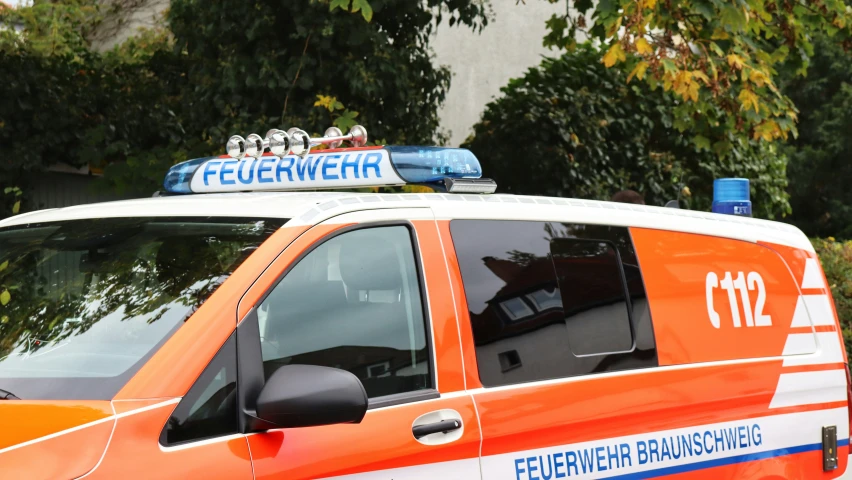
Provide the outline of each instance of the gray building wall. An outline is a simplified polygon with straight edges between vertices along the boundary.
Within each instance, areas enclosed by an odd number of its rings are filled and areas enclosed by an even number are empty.
[[[511,78],[522,76],[527,69],[540,63],[543,55],[556,56],[558,52],[550,51],[541,45],[546,31],[545,23],[552,15],[566,12],[565,0],[552,4],[544,0],[525,0],[524,4],[516,0],[491,0],[494,17],[479,35],[464,27],[449,27],[445,22],[436,29],[432,43],[436,56],[436,64],[449,66],[453,74],[452,83],[444,105],[440,112],[441,128],[450,132],[449,146],[459,146],[472,132],[472,127],[480,118],[486,104],[499,95],[501,87],[505,86]]]

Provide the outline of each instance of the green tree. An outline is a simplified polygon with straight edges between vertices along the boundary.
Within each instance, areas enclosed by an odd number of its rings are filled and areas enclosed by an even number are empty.
[[[703,147],[709,142],[714,151],[729,158],[744,157],[753,146],[746,141],[732,142],[729,133],[733,132],[744,138],[772,141],[796,133],[796,110],[792,101],[777,88],[774,80],[778,66],[792,64],[799,73],[803,71],[814,52],[811,37],[824,34],[835,43],[848,45],[852,14],[843,0],[599,0],[575,0],[567,3],[566,13],[550,18],[544,44],[558,48],[575,49],[577,33],[582,33],[607,45],[602,60],[607,67],[626,65],[629,81],[634,77],[673,92],[681,99],[673,110],[675,125],[684,132],[688,129],[696,146]]]
[[[618,190],[629,188],[642,192],[649,204],[663,205],[668,200],[679,199],[686,208],[709,210],[712,199],[712,179],[724,176],[740,176],[752,179],[752,197],[756,216],[772,218],[781,216],[789,211],[786,195],[785,160],[771,143],[739,138],[733,131],[727,134],[728,141],[739,144],[736,156],[720,157],[711,149],[708,140],[693,143],[698,126],[679,123],[675,111],[680,100],[659,88],[654,90],[644,83],[625,83],[629,73],[619,68],[607,68],[598,61],[602,51],[587,44],[581,44],[559,58],[548,59],[502,89],[502,96],[490,103],[466,144],[482,162],[484,171],[496,180],[501,191],[519,194],[535,194],[600,199],[607,199]]]
[[[488,23],[486,0],[427,0],[419,3],[405,0],[227,0],[220,2],[173,0],[163,30],[150,31],[103,55],[92,50],[91,39],[115,12],[97,0],[77,0],[65,2],[37,2],[32,7],[0,11],[0,77],[5,78],[0,107],[0,187],[23,183],[27,175],[57,161],[78,165],[105,166],[105,187],[125,193],[149,194],[160,187],[165,170],[183,159],[222,153],[225,140],[232,134],[265,133],[268,128],[297,126],[317,135],[333,124],[345,128],[358,122],[367,125],[372,139],[403,143],[439,141],[437,111],[450,84],[450,70],[434,66],[428,41],[433,27],[443,20],[477,29]]]
[[[828,38],[817,38],[814,43],[814,53],[806,77],[797,76],[794,72],[782,71],[779,83],[782,89],[796,104],[800,111],[799,137],[788,141],[783,150],[789,158],[788,171],[790,200],[793,215],[788,220],[811,236],[852,239],[852,190],[848,186],[848,179],[852,178],[852,139],[849,134],[852,130],[852,56]]]

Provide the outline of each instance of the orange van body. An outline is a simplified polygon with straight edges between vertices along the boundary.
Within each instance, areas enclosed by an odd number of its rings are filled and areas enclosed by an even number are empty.
[[[646,292],[657,365],[651,368],[617,370],[493,386],[483,385],[466,284],[453,223],[444,210],[406,204],[385,210],[340,212],[321,223],[289,221],[247,258],[201,307],[172,335],[110,401],[0,401],[0,478],[55,479],[206,478],[241,479],[392,478],[396,479],[461,478],[544,480],[560,478],[698,478],[797,479],[836,478],[846,471],[849,452],[849,405],[845,349],[825,278],[813,251],[777,243],[775,236],[755,241],[627,224]],[[250,319],[267,294],[306,255],[336,234],[390,222],[409,226],[423,283],[436,396],[369,409],[361,423],[241,432],[170,446],[161,444],[161,435],[176,407],[239,325]],[[412,423],[425,414],[447,410],[458,413],[465,430],[450,443],[425,444],[412,436]],[[836,468],[824,469],[823,426],[836,428]]]

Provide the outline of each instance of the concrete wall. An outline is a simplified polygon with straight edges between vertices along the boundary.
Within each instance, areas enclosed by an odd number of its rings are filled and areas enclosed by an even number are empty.
[[[437,28],[432,43],[436,56],[436,64],[449,66],[453,73],[452,83],[444,105],[440,112],[441,128],[450,132],[449,146],[459,146],[472,132],[472,127],[479,119],[487,104],[497,96],[510,79],[521,76],[528,68],[540,64],[542,55],[556,56],[558,52],[546,50],[541,44],[546,31],[545,23],[554,13],[565,13],[565,0],[552,4],[544,0],[525,0],[525,4],[515,0],[491,0],[494,18],[479,35],[464,27],[449,27],[445,22]]]

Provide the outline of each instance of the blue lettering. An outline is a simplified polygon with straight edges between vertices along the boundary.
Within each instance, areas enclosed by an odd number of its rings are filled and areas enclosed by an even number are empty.
[[[266,158],[261,160],[257,169],[257,179],[259,183],[271,183],[275,181],[271,178],[264,178],[261,173],[267,172],[271,172],[272,168],[272,164],[274,164],[275,160],[270,158]],[[268,167],[263,165],[268,164]]]
[[[688,434],[680,435],[680,444],[679,448],[681,456],[686,457],[688,451],[690,456],[692,456],[692,443],[690,442],[690,438]]]
[[[670,461],[672,458],[671,449],[669,445],[670,439],[665,437],[661,439],[661,452],[660,459],[661,461],[666,460],[666,456]]]
[[[723,431],[715,430],[714,432],[713,430],[713,435],[715,442],[715,449],[717,452],[722,451],[724,451],[724,440]]]
[[[349,161],[350,154],[345,154],[342,161],[341,166],[341,176],[343,179],[347,179],[346,172],[346,168],[351,168],[354,174],[354,178],[358,179],[359,177],[358,165],[360,161],[363,154],[358,153],[353,161]]]
[[[214,175],[217,173],[211,167],[220,165],[223,162],[217,161],[209,161],[205,163],[203,175],[203,180],[205,186],[209,185],[208,179],[210,175]]]
[[[608,469],[602,462],[606,460],[606,456],[604,454],[604,447],[596,447],[595,450],[595,456],[597,471],[604,471]]]
[[[585,449],[581,450],[580,463],[582,467],[583,473],[590,472],[594,472],[594,457],[592,449]]]
[[[632,466],[632,463],[629,444],[625,443],[619,444],[619,447],[621,456],[620,463],[621,466]]]
[[[281,176],[282,172],[286,172],[288,180],[293,183],[293,178],[291,170],[294,160],[292,157],[284,157],[279,159],[276,168],[276,178],[277,182],[281,183]],[[288,162],[286,166],[284,166],[284,161]]]
[[[335,159],[339,159],[341,155],[334,154],[336,155],[328,155],[325,157],[325,161],[322,168],[322,176],[324,180],[335,180],[339,179],[338,174],[330,175],[328,172],[328,168],[337,168],[337,163],[330,160]]]
[[[759,447],[762,443],[762,436],[760,427],[758,424],[754,424],[751,429],[752,444]]]
[[[539,456],[539,463],[541,467],[542,480],[549,480],[552,478],[553,474],[552,458],[549,454],[544,457],[548,460],[545,462],[543,461],[541,456]],[[548,472],[546,475],[544,465],[548,466]]]
[[[739,426],[737,429],[738,436],[739,442],[739,447],[742,448],[749,446],[747,440],[748,439],[745,426]]]
[[[304,181],[305,177],[304,175],[307,170],[309,180],[315,180],[315,175],[318,168],[319,164],[323,157],[324,156],[319,156],[315,158],[313,164],[311,164],[312,157],[310,155],[304,159],[300,158],[297,161],[296,170],[299,177],[300,181]]]
[[[696,431],[693,435],[693,442],[695,449],[695,455],[697,456],[702,454],[703,452],[703,445],[701,442],[701,433]]]
[[[564,463],[559,459],[565,455],[561,451],[553,455],[554,466],[555,478],[564,478],[566,475],[560,472],[560,467],[564,467]]]
[[[714,445],[712,441],[714,436],[712,432],[710,431],[705,431],[703,436],[704,448],[705,452],[709,454],[712,454],[714,450],[712,447]],[[709,448],[707,445],[707,440],[709,436],[711,441]]]
[[[222,167],[220,171],[220,184],[224,185],[229,184],[234,184],[237,182],[234,180],[226,180],[225,177],[226,174],[232,174],[236,171],[233,168],[229,169],[227,168],[229,164],[234,165],[238,164],[238,161],[230,160],[223,162]]]
[[[574,469],[574,474],[579,474],[579,470],[577,464],[577,454],[573,451],[569,451],[565,453],[566,459],[566,465],[568,472],[568,476],[571,476],[571,467],[575,468]]]
[[[379,165],[382,159],[381,154],[377,153],[369,153],[365,155],[363,166],[362,169],[364,178],[369,178],[367,171],[368,168],[372,168],[375,172],[376,178],[381,178],[381,174]]]
[[[618,445],[612,445],[612,450],[611,452],[609,444],[606,448],[607,452],[608,463],[609,469],[619,468]],[[613,468],[613,459],[615,461],[615,465]]]
[[[253,182],[254,176],[254,167],[255,161],[254,159],[250,161],[243,159],[240,163],[237,172],[237,176],[239,181],[244,184],[249,184]],[[243,179],[243,171],[246,170],[242,167],[247,164],[250,166],[249,170],[249,174],[247,179]]]
[[[725,442],[728,450],[737,449],[735,428],[730,428],[723,430],[723,434],[725,438]]]
[[[670,444],[671,452],[671,457],[674,459],[679,459],[681,456],[681,445],[679,437],[670,437],[671,446]],[[677,448],[675,451],[675,446]]]
[[[658,449],[658,443],[656,439],[648,439],[648,444],[649,462],[653,463],[660,460]],[[656,460],[654,459],[656,455]]]
[[[645,441],[637,441],[637,455],[638,465],[643,465],[648,462],[647,446]]]
[[[523,467],[524,462],[523,458],[519,459],[514,459],[516,474],[516,480],[521,480],[521,473],[525,473],[526,471]]]
[[[537,457],[528,457],[526,460],[526,464],[529,477],[529,480],[540,480],[539,476],[533,476],[533,472],[538,470],[538,467],[534,463]]]

